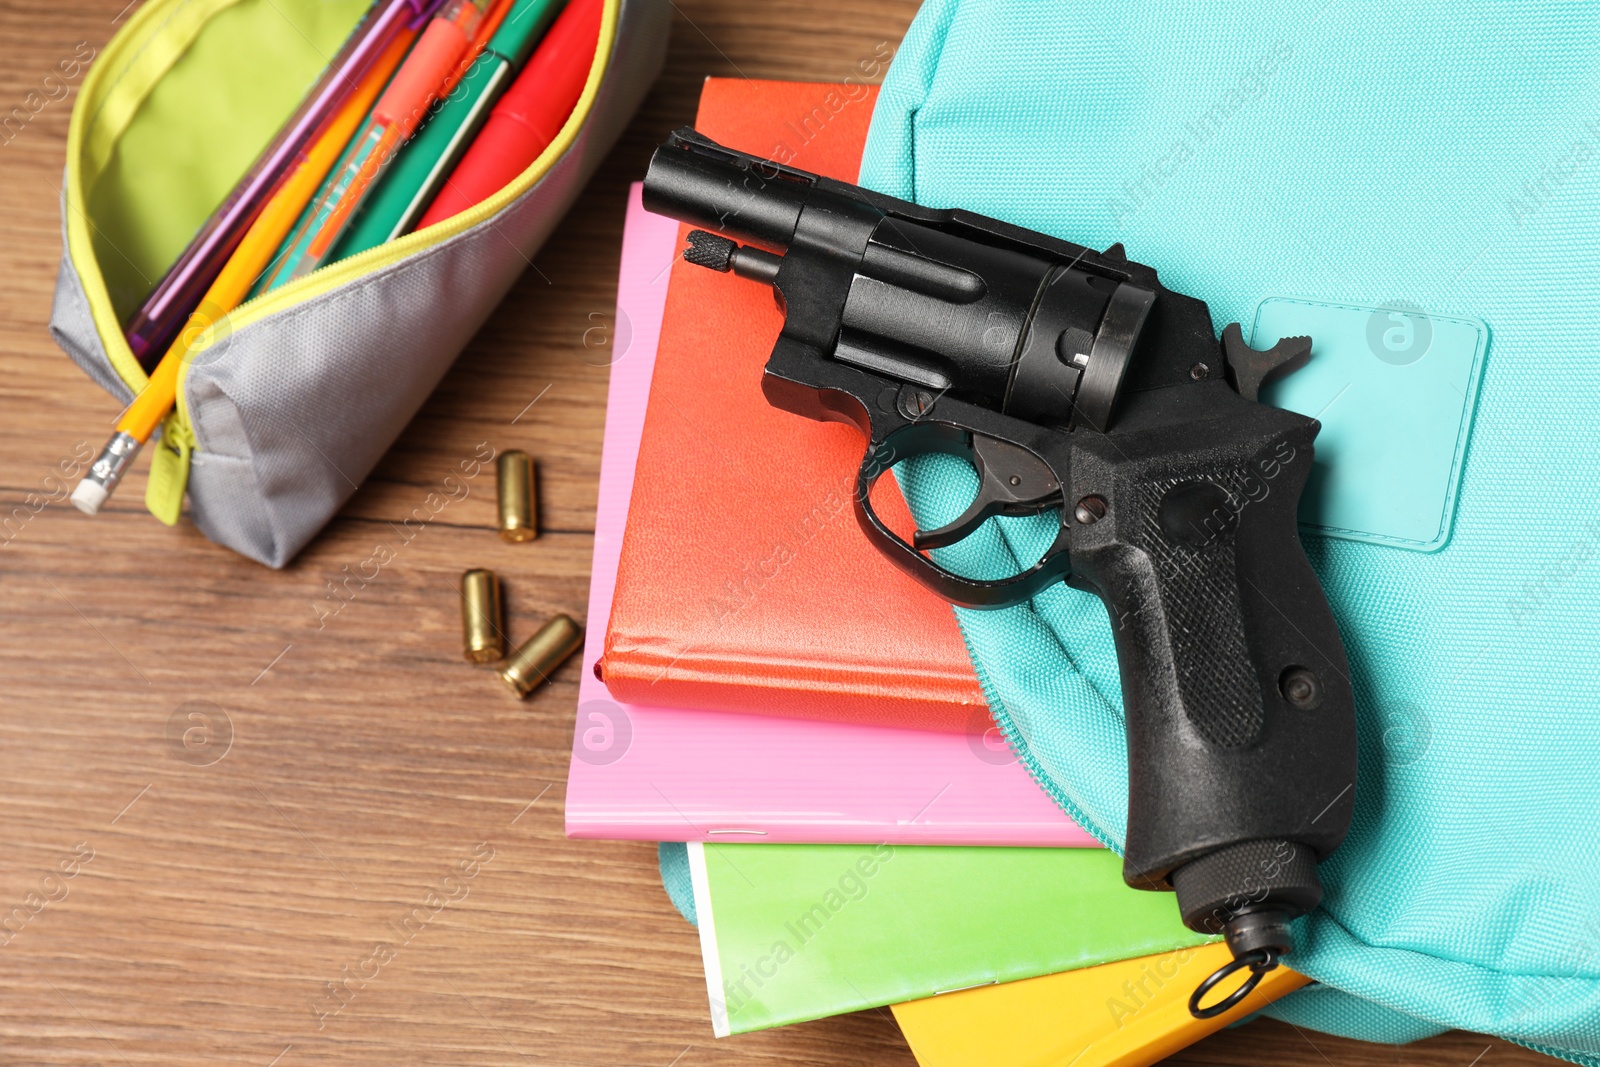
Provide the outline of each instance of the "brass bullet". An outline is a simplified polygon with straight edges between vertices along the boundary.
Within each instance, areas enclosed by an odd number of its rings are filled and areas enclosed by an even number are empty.
[[[498,674],[518,697],[525,697],[545,680],[570,656],[581,647],[583,634],[581,627],[566,614],[557,614],[516,650]]]
[[[534,462],[527,453],[517,450],[509,450],[500,455],[497,462],[497,493],[500,536],[508,542],[527,542],[538,537],[536,474]]]
[[[469,662],[488,663],[504,657],[505,646],[502,606],[499,580],[492,571],[484,569],[470,569],[463,574],[460,585],[464,652],[465,657]]]

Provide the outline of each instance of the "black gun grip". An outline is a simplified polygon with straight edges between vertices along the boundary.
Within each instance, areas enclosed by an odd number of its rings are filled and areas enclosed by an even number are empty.
[[[1298,539],[1295,513],[1310,466],[1316,423],[1300,416],[1252,405],[1232,421],[1081,438],[1074,456],[1074,492],[1103,501],[1103,515],[1081,511],[1072,549],[1075,582],[1093,588],[1110,612],[1121,672],[1129,749],[1130,793],[1124,876],[1131,886],[1170,889],[1172,872],[1204,856],[1249,841],[1279,841],[1304,846],[1319,859],[1335,849],[1344,835],[1354,788],[1355,744],[1349,674],[1334,619]],[[1293,890],[1263,877],[1263,891]]]
[[[1141,487],[1143,523],[1140,539],[1151,561],[1157,584],[1180,702],[1191,726],[1210,744],[1231,749],[1246,746],[1258,739],[1266,715],[1244,627],[1235,532],[1243,509],[1250,502],[1239,486],[1224,486],[1240,480],[1227,471],[1209,471],[1207,476],[1170,477]]]

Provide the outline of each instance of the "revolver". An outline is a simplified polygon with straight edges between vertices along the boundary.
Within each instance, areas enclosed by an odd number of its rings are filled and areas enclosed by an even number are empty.
[[[654,151],[642,191],[645,208],[696,226],[682,255],[690,263],[770,285],[785,316],[761,383],[771,404],[801,416],[854,424],[868,440],[854,492],[854,510],[864,533],[888,560],[945,600],[972,609],[1020,604],[1060,580],[1099,596],[1111,618],[1123,695],[1130,770],[1123,878],[1133,888],[1172,891],[1189,928],[1225,937],[1234,957],[1195,989],[1189,1009],[1206,1018],[1237,1005],[1294,946],[1289,924],[1322,900],[1316,865],[1341,844],[1351,820],[1357,766],[1353,702],[1341,634],[1298,538],[1296,514],[1319,422],[1257,401],[1263,380],[1308,358],[1311,340],[1293,337],[1257,352],[1233,323],[1218,338],[1205,302],[1163,287],[1154,268],[1129,260],[1120,244],[1100,252],[963,210],[933,210],[727,148],[685,127]],[[979,475],[977,496],[953,522],[903,538],[881,519],[871,500],[876,480],[906,458],[938,453],[965,458]],[[1053,514],[1054,541],[1037,561],[1000,580],[968,577],[940,565],[930,552],[968,537],[993,515]],[[1231,994],[1207,1007],[1202,1001],[1225,977],[1247,967],[1251,973]]]

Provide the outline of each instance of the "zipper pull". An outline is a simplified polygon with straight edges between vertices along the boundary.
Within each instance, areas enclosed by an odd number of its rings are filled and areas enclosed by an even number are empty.
[[[196,441],[191,428],[174,410],[165,420],[159,440],[154,443],[145,500],[148,511],[166,526],[175,526],[180,517]]]

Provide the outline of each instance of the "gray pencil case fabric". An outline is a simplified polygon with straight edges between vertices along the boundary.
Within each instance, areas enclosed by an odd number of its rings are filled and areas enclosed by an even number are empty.
[[[245,304],[215,324],[182,373],[178,410],[165,427],[168,448],[192,444],[187,483],[190,516],[207,538],[274,568],[286,565],[337,512],[396,439],[565,213],[637,108],[663,64],[671,10],[668,0],[608,0],[590,80],[566,126],[538,161],[499,194],[456,217],[337,263]],[[162,107],[158,86],[192,52],[204,59],[213,25],[223,39],[240,33],[233,12],[268,0],[151,0],[104,50],[80,90],[69,137],[67,180],[63,195],[64,249],[50,325],[57,343],[97,382],[125,404],[146,381],[119,328],[138,296],[125,282],[127,264],[175,242],[156,222],[141,230],[135,193],[118,202],[118,138],[150,135],[135,118],[141,106]],[[312,34],[328,0],[299,0]],[[296,10],[291,0],[271,0],[273,10]],[[321,30],[336,48],[340,28]]]

